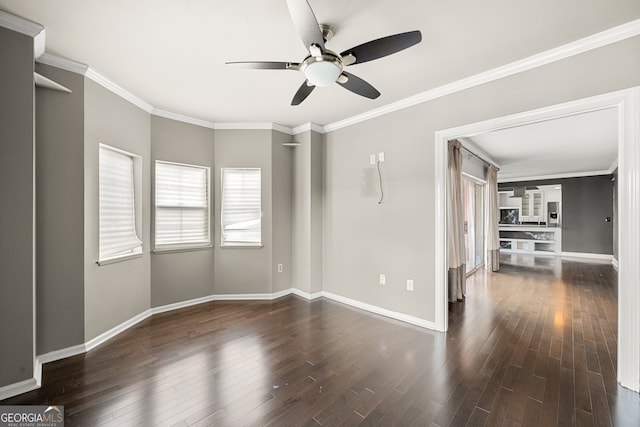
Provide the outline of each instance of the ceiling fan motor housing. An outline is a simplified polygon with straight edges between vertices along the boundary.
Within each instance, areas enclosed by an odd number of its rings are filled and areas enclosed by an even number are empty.
[[[335,82],[343,71],[343,65],[339,56],[333,52],[326,50],[325,53],[318,56],[309,56],[301,63],[301,69],[310,84],[314,86],[328,86]]]

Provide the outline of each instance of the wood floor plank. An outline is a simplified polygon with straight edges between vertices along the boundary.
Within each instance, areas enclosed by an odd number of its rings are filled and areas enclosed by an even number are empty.
[[[610,264],[556,259],[502,255],[500,272],[478,272],[469,278],[467,299],[449,306],[449,329],[446,335],[366,312],[325,299],[308,301],[292,295],[272,301],[216,301],[152,316],[87,353],[44,365],[42,388],[0,402],[4,404],[64,404],[68,426],[174,425],[179,426],[281,426],[395,425],[406,426],[559,426],[582,425],[613,426],[640,425],[640,396],[619,386],[616,377],[617,339],[617,306],[616,273]]]

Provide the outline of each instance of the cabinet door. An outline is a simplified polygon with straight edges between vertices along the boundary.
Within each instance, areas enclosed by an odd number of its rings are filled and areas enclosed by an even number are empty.
[[[543,219],[543,195],[541,191],[536,191],[531,194],[532,198],[531,203],[532,216],[535,217],[535,221],[539,221]]]
[[[531,204],[530,201],[530,195],[527,191],[523,197],[522,196],[521,203],[521,217],[520,221],[522,222],[526,222],[530,221],[530,214],[531,216],[530,209]]]

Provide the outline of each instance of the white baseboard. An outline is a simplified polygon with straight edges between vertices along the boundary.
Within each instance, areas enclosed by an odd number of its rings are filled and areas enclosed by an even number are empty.
[[[390,310],[356,300],[352,299],[328,292],[324,291],[323,290],[322,295],[327,298],[339,302],[370,312],[381,315],[432,330],[436,330],[435,323],[419,318]]]
[[[296,288],[292,288],[289,292],[293,294],[299,296],[308,300],[313,300],[319,298],[323,296],[323,292],[322,291],[314,293],[311,293],[311,294]]]
[[[17,383],[10,384],[6,386],[0,387],[0,400],[1,400],[24,393],[28,392],[35,389],[40,388],[36,378],[29,378],[29,379],[21,381]]]
[[[99,345],[121,333],[127,329],[144,320],[151,316],[151,309],[139,314],[128,320],[103,333],[95,337],[84,344],[86,351],[90,351]]]
[[[564,257],[582,258],[589,259],[596,259],[608,261],[614,260],[613,255],[605,254],[584,253],[576,252],[562,252],[560,256]]]
[[[80,344],[74,346],[50,352],[37,356],[37,364],[41,365],[47,363],[54,361],[59,360],[70,357],[80,354],[85,353],[87,349],[85,344]]]
[[[97,336],[85,343],[43,354],[36,357],[34,369],[34,378],[0,388],[0,400],[30,391],[40,387],[42,374],[42,364],[48,363],[87,352],[119,334],[129,328],[155,314],[171,311],[213,301],[228,301],[273,300],[292,294],[299,296],[308,300],[312,300],[323,297],[363,310],[429,329],[435,330],[435,324],[429,321],[369,304],[328,292],[316,292],[311,294],[296,288],[291,288],[273,293],[212,295],[152,308]]]

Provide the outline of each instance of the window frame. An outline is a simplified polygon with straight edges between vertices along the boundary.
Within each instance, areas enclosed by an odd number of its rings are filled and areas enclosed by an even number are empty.
[[[262,192],[263,188],[262,181],[262,168],[258,167],[220,167],[220,189],[221,193],[220,200],[220,246],[223,248],[255,248],[259,249],[264,247],[263,242],[263,230],[262,225],[263,215]],[[229,170],[238,171],[258,171],[260,176],[259,184],[260,186],[259,192],[260,200],[259,210],[260,210],[259,220],[260,228],[260,242],[243,242],[231,240],[227,242],[225,239],[225,226],[223,222],[224,218],[225,182],[225,171]]]
[[[115,147],[104,143],[99,143],[98,150],[98,210],[97,214],[98,220],[98,237],[97,241],[98,247],[98,256],[97,265],[102,266],[131,259],[142,257],[144,250],[144,241],[141,234],[143,230],[142,183],[142,158],[138,155]],[[101,223],[101,207],[100,196],[101,172],[100,161],[102,148],[107,150],[127,156],[131,159],[132,169],[133,203],[133,212],[134,216],[133,223],[133,229],[135,237],[140,241],[140,244],[127,251],[123,251],[109,256],[103,256],[101,249],[102,236]]]
[[[211,168],[207,166],[169,161],[161,160],[156,159],[154,163],[154,185],[153,192],[154,198],[153,203],[154,217],[153,221],[154,227],[153,238],[154,236],[154,247],[153,251],[158,253],[165,252],[177,252],[210,249],[212,248],[211,229],[211,176],[210,172]],[[158,183],[157,178],[157,167],[158,163],[198,169],[204,169],[206,173],[206,196],[207,204],[206,208],[207,242],[190,242],[162,244],[157,244],[157,222],[158,218],[157,187]]]

